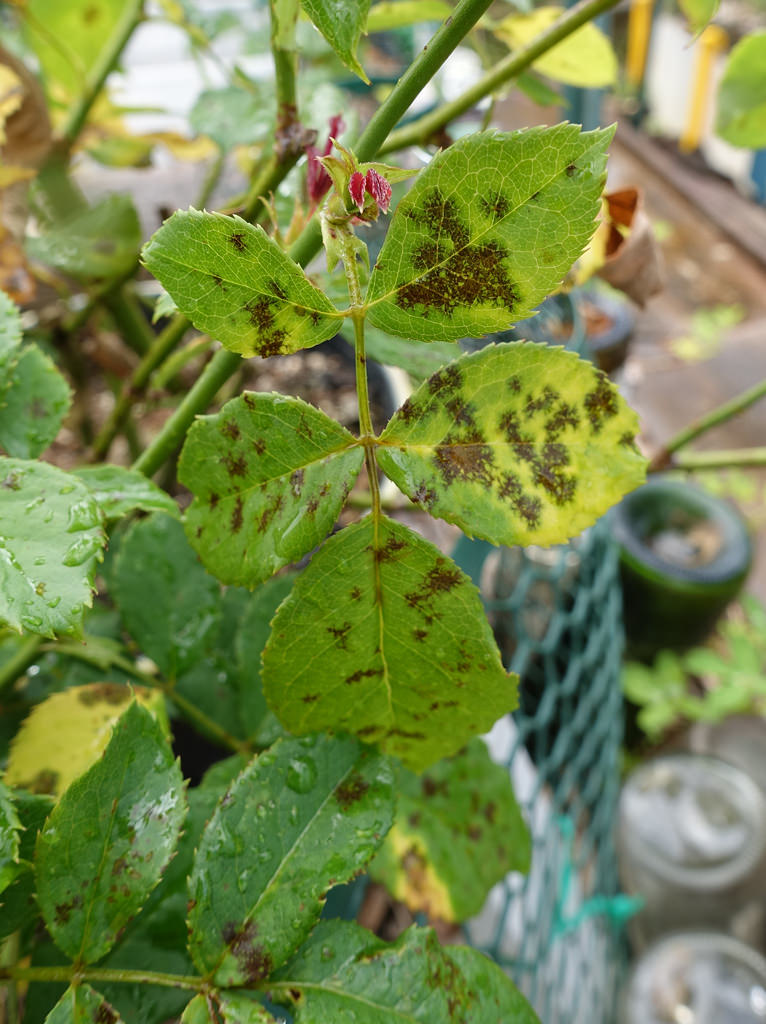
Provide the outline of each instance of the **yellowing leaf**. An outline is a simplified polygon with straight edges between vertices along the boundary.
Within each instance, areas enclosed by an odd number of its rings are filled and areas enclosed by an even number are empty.
[[[168,731],[163,694],[146,688],[109,683],[93,683],[54,694],[34,707],[12,742],[5,779],[8,785],[24,788],[36,793],[47,793],[58,796],[99,758],[108,743],[113,726],[133,697],[152,711]]]
[[[610,41],[596,25],[589,23],[577,30],[534,62],[532,66],[535,70],[556,80],[575,86],[596,88],[608,86],[616,82],[617,60]],[[513,50],[521,49],[556,22],[564,12],[564,8],[556,6],[544,6],[535,9],[527,14],[513,14],[503,19],[495,33]]]

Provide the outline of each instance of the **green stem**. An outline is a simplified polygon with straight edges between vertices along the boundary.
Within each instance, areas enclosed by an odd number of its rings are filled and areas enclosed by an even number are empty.
[[[685,452],[671,458],[667,468],[675,470],[695,470],[722,469],[740,467],[759,467],[766,466],[766,447],[753,447],[743,449],[721,450],[705,452]]]
[[[13,683],[35,660],[46,638],[34,634],[25,636],[14,655],[0,666],[0,692]]]
[[[275,154],[264,164],[258,175],[252,182],[248,190],[245,200],[242,214],[245,219],[252,222],[257,222],[263,214],[265,207],[263,201],[270,193],[274,192],[297,162],[300,154],[290,152],[280,158]]]
[[[15,981],[44,982],[57,982],[64,983],[88,981],[103,983],[113,982],[138,983],[200,991],[206,984],[203,978],[195,976],[177,975],[155,971],[99,968],[77,968],[73,965],[65,966],[14,966],[0,969],[0,984]]]
[[[83,93],[70,111],[61,133],[65,149],[71,148],[84,126],[92,107],[102,90],[109,74],[113,69],[133,32],[143,17],[144,0],[125,0],[120,18],[112,34],[87,77]]]
[[[741,394],[715,408],[690,424],[671,439],[653,459],[650,468],[655,471],[668,465],[672,454],[709,430],[728,421],[752,405],[766,395],[766,378]]]
[[[188,363],[196,357],[208,351],[214,343],[212,338],[207,335],[197,335],[186,345],[167,359],[152,377],[151,383],[152,387],[161,390],[169,387],[174,378],[183,368]]]
[[[153,345],[155,336],[140,308],[136,299],[128,290],[125,285],[115,290],[108,290],[104,296],[103,303],[112,316],[123,338],[132,349],[141,355],[148,353]]]
[[[93,445],[90,457],[91,461],[99,461],[104,458],[121,426],[125,421],[137,396],[144,388],[153,372],[177,346],[190,325],[188,320],[182,314],[177,314],[158,336],[154,339],[151,347],[134,371],[129,382],[121,394]]]
[[[214,356],[189,392],[139,459],[134,462],[133,468],[151,477],[180,446],[187,431],[196,416],[208,407],[218,391],[241,364],[242,356],[221,348]]]
[[[534,61],[586,23],[615,6],[620,0],[581,0],[527,46],[503,59],[460,96],[410,124],[390,134],[378,151],[382,154],[424,142],[487,96],[492,94],[528,68]]]

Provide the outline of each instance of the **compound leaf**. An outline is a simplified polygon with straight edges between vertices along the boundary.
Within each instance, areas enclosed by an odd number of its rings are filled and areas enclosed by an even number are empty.
[[[116,562],[112,587],[113,595],[127,629],[145,653],[152,658],[166,678],[174,679],[195,665],[213,644],[220,615],[220,586],[202,567],[188,544],[181,523],[165,515],[157,514],[134,524],[122,540]]]
[[[4,395],[11,385],[13,377],[12,372],[19,358],[22,335],[22,330],[19,310],[4,291],[0,291],[0,409],[2,409]]]
[[[122,1018],[102,995],[85,983],[75,986],[70,986],[45,1019],[45,1024],[90,1024],[102,1022],[106,1024],[122,1024]]]
[[[248,766],[229,789],[204,832],[189,881],[190,905],[190,952],[199,969],[212,975],[218,984],[257,986],[291,955],[318,921],[327,888],[353,877],[371,857],[391,823],[394,807],[392,766],[388,760],[349,737],[319,736],[301,740],[282,739]]]
[[[344,64],[364,81],[369,84],[369,80],[356,56],[356,51],[362,31],[364,30],[370,5],[370,0],[355,0],[351,3],[346,0],[301,0],[302,7],[310,19],[319,30]]]
[[[69,686],[66,690],[53,694],[33,707],[11,742],[6,775],[9,784],[36,794],[60,795],[82,774],[99,759],[108,743],[113,727],[132,697],[149,707],[162,722],[165,717],[164,697],[161,692],[121,683],[96,682],[78,686]]]
[[[107,520],[116,520],[136,510],[148,512],[164,512],[177,518],[179,514],[177,503],[172,498],[138,471],[119,466],[102,464],[104,465],[81,467],[72,472],[85,483],[98,503]]]
[[[766,30],[749,33],[736,44],[729,55],[718,93],[716,131],[719,136],[733,145],[749,148],[766,147]]]
[[[0,894],[12,883],[19,873],[19,833],[22,827],[10,792],[6,785],[0,780]]]
[[[230,992],[206,996],[199,994],[187,1006],[181,1018],[180,1024],[277,1024],[277,1020],[260,1004],[243,994],[232,991]]]
[[[390,945],[353,923],[341,921],[322,922],[294,959],[279,971],[269,986],[273,999],[292,1002],[296,1024],[325,1024],[329,1021],[355,1021],[359,1024],[449,1024],[456,1021],[499,1022],[506,1024],[538,1024],[536,1016],[508,976],[488,958],[476,950],[460,947],[442,947],[431,929],[411,927]]]
[[[432,160],[399,204],[370,279],[367,297],[369,322],[387,332],[424,341],[450,341],[501,330],[527,315],[558,283],[584,249],[595,228],[605,176],[606,151],[614,129],[582,132],[575,125],[561,124],[551,128],[534,128],[511,133],[483,132],[459,140]]]
[[[489,729],[496,719],[516,706],[516,679],[506,674],[475,588],[471,581],[430,543],[397,522],[384,517],[377,523],[370,516],[330,538],[297,580],[275,616],[271,638],[264,652],[262,676],[266,700],[285,727],[294,735],[323,730],[345,729],[397,756],[416,772],[461,748],[470,737]]]
[[[224,582],[251,586],[264,580],[320,543],[334,525],[364,458],[363,449],[346,429],[302,400],[281,395],[245,393],[226,404],[218,414],[199,418],[189,431],[179,464],[179,480],[196,495],[184,519],[189,540],[211,572]]]
[[[51,359],[35,344],[23,348],[11,373],[9,390],[5,392],[4,404],[0,406],[0,444],[10,456],[32,460],[42,453],[55,438],[70,406],[71,396],[68,384]]]
[[[36,846],[36,876],[39,901],[50,935],[63,952],[85,964],[98,960],[114,945],[122,928],[140,909],[161,876],[176,847],[186,809],[182,776],[161,725],[146,708],[134,701],[117,722],[102,758],[69,786],[49,817]]]
[[[475,738],[455,757],[438,762],[421,777],[403,768],[398,780],[399,794],[395,822],[370,868],[371,877],[384,884],[395,898],[406,903],[412,911],[425,911],[431,919],[461,922],[480,912],[491,887],[511,871],[528,871],[531,852],[530,836],[514,797],[507,768],[493,763],[482,740]]]
[[[141,229],[136,210],[129,195],[115,194],[67,219],[58,221],[43,234],[27,239],[26,248],[30,258],[75,277],[96,278],[110,278],[127,272],[133,267],[142,239]]]
[[[3,522],[0,540],[0,619],[13,628],[53,637],[56,633],[81,635],[84,607],[91,605],[94,576],[106,539],[101,523],[100,509],[82,481],[49,464],[0,457],[0,501]]]
[[[333,336],[338,326],[337,309],[308,279],[301,268],[259,227],[254,227],[238,217],[190,210],[176,212],[151,239],[143,251],[144,262],[172,296],[181,312],[199,329],[217,339],[227,348],[244,356],[282,354],[313,346]]]
[[[427,380],[396,413],[381,436],[377,456],[381,468],[412,499],[434,515],[460,525],[465,532],[501,544],[558,544],[590,525],[624,494],[644,481],[645,461],[633,444],[639,422],[605,374],[567,350],[526,342],[492,345],[460,358]]]

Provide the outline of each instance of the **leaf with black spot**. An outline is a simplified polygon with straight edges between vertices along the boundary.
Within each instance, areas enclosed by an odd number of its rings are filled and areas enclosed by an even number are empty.
[[[161,876],[176,847],[186,810],[183,779],[161,726],[147,709],[134,701],[117,722],[102,758],[70,785],[52,811],[36,841],[35,868],[38,898],[48,931],[58,947],[71,958],[86,964],[99,960],[116,942],[122,929],[141,908]]]
[[[255,227],[238,217],[190,210],[176,212],[155,234],[143,249],[143,260],[174,300],[178,308],[198,328],[221,342],[227,349],[245,356],[268,356],[293,352],[319,344],[336,334],[339,322],[337,309],[308,279],[301,268],[259,227]]]
[[[179,1024],[278,1024],[277,1019],[271,1015],[265,1007],[246,994],[233,991],[228,992],[199,994],[186,1006]]]
[[[512,871],[528,871],[532,848],[529,833],[514,796],[507,767],[493,763],[482,740],[476,737],[455,757],[439,761],[421,777],[403,768],[398,777],[399,796],[395,821],[369,870],[372,878],[384,884],[395,898],[404,902],[414,912],[426,912],[429,918],[461,923],[480,911],[492,886]]]
[[[426,380],[394,416],[381,436],[376,459],[383,470],[409,497],[433,515],[457,524],[470,536],[478,536],[497,544],[554,544],[578,534],[645,479],[645,460],[634,445],[639,421],[607,377],[592,364],[563,349],[521,342],[489,346],[458,359]]]
[[[349,880],[369,861],[390,826],[394,809],[393,773],[391,761],[349,737],[317,736],[300,740],[284,739],[253,760],[229,788],[204,832],[189,880],[189,949],[196,966],[220,985],[257,987],[297,949],[319,919],[327,888]]]
[[[606,150],[615,129],[581,132],[577,125],[561,124],[551,128],[533,128],[511,133],[483,132],[462,138],[434,158],[399,204],[370,279],[367,297],[369,323],[390,333],[423,341],[451,341],[501,330],[528,316],[540,301],[555,288],[585,248],[595,229],[605,177]]]
[[[408,767],[419,772],[438,759],[456,752],[473,736],[486,731],[502,715],[516,707],[516,677],[506,675],[476,588],[462,571],[431,544],[401,524],[383,516],[378,523],[370,516],[331,537],[296,581],[292,591],[277,612],[263,658],[262,681],[267,702],[285,727],[295,735],[324,730],[344,729],[402,759]]]
[[[411,927],[390,945],[353,922],[340,921],[322,922],[295,958],[276,974],[269,987],[273,1000],[290,1004],[296,1024],[326,1024],[330,1021],[354,1021],[358,1024],[468,1024],[539,1024],[535,1013],[504,971],[478,950],[458,946],[442,947],[432,929]]]
[[[226,404],[218,414],[199,418],[188,433],[179,464],[179,479],[196,496],[185,516],[185,526],[189,540],[208,569],[224,582],[252,587],[315,547],[332,528],[365,458],[362,447],[344,427],[302,400],[281,395],[246,392]]]
[[[122,1024],[121,1016],[102,995],[84,982],[75,986],[70,986],[45,1019],[45,1024]]]

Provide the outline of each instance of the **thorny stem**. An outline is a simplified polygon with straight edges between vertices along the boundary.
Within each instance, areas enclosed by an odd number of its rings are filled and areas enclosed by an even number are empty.
[[[534,61],[587,22],[615,6],[620,0],[580,0],[547,29],[541,33],[527,46],[503,59],[460,96],[408,125],[391,133],[379,149],[380,155],[426,141],[441,130],[451,121],[463,114],[477,103],[503,86],[529,67]]]
[[[15,681],[35,660],[44,642],[44,637],[32,634],[24,638],[14,655],[0,666],[0,692]]]
[[[673,461],[670,457],[676,452],[707,431],[730,420],[766,395],[766,378],[741,394],[715,408],[682,430],[655,456],[650,465],[650,471],[656,471],[666,467]]]
[[[62,140],[67,151],[74,144],[86,122],[91,109],[101,92],[109,74],[113,69],[130,38],[143,16],[144,0],[126,0],[123,11],[110,39],[107,43],[87,78],[83,93],[70,111],[62,131]]]
[[[200,990],[207,984],[202,977],[172,974],[154,971],[100,968],[77,968],[73,965],[44,967],[15,965],[7,968],[0,968],[0,984],[16,981],[45,982],[59,982],[64,983],[88,981],[104,983],[108,982],[141,983],[167,987]]]

